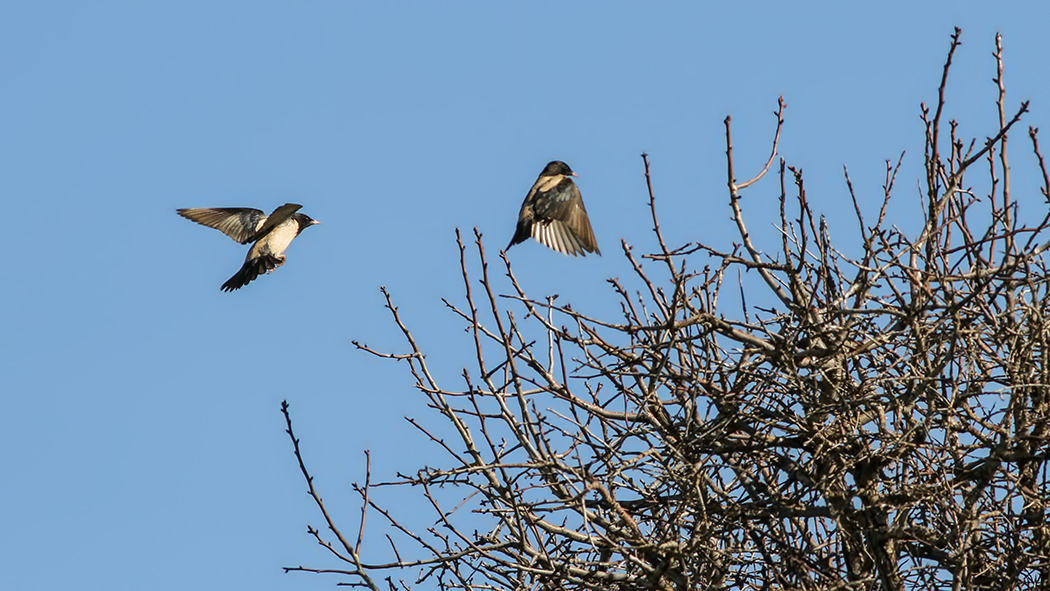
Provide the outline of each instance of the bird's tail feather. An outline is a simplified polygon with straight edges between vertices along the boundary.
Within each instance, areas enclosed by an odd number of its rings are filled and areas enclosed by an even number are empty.
[[[229,292],[240,288],[246,285],[258,277],[275,269],[283,264],[283,259],[271,254],[265,254],[245,262],[241,269],[220,287],[223,292]]]
[[[509,250],[513,246],[522,242],[523,242],[529,238],[531,234],[529,224],[519,222],[514,235],[511,241],[505,250]]]

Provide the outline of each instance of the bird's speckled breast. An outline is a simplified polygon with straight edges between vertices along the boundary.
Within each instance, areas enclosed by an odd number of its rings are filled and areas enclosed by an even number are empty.
[[[553,175],[555,176],[541,177],[536,184],[536,193],[545,193],[553,189],[567,177],[564,175]]]

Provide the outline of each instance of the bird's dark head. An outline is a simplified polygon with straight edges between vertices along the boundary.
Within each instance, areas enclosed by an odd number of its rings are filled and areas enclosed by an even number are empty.
[[[559,175],[570,176],[577,176],[565,162],[555,160],[548,163],[542,172],[540,176],[555,176]]]
[[[321,224],[321,222],[313,219],[305,214],[297,213],[293,216],[298,223],[299,227],[298,233],[300,233],[307,228],[313,225]]]

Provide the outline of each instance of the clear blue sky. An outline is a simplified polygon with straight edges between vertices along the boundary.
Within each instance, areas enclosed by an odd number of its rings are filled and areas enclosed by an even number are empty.
[[[919,102],[932,101],[953,25],[965,29],[951,84],[949,115],[963,121],[962,134],[982,138],[995,131],[992,36],[1005,33],[1010,106],[1032,98],[1027,124],[1050,128],[1045,3],[893,2],[851,3],[659,3],[371,3],[342,1],[128,2],[5,2],[0,5],[0,196],[4,207],[0,380],[0,588],[14,590],[330,589],[337,579],[281,573],[282,565],[331,565],[305,532],[306,523],[320,525],[293,460],[278,408],[288,398],[319,486],[348,525],[358,517],[348,484],[362,476],[362,449],[372,449],[377,477],[416,469],[425,444],[404,424],[404,415],[430,419],[404,371],[353,350],[351,338],[385,349],[400,346],[377,289],[386,284],[435,362],[453,376],[470,360],[456,322],[439,300],[461,294],[453,229],[480,227],[492,254],[507,244],[524,194],[548,159],[564,159],[575,169],[604,257],[571,260],[529,242],[510,251],[519,276],[534,297],[558,292],[578,310],[610,310],[606,277],[630,275],[618,241],[651,248],[640,153],[648,150],[669,240],[729,245],[722,118],[733,114],[741,178],[765,158],[778,95],[789,102],[782,155],[806,171],[811,199],[831,220],[851,224],[840,167],[847,164],[862,197],[877,197],[885,160],[909,151],[898,193],[906,200],[916,195],[922,146]],[[284,268],[231,295],[217,289],[241,264],[246,248],[174,215],[178,206],[251,206],[268,210],[289,200],[323,223],[294,242]],[[750,211],[769,210],[777,189],[773,182],[748,191]],[[1024,131],[1015,135],[1014,168],[1030,167]]]

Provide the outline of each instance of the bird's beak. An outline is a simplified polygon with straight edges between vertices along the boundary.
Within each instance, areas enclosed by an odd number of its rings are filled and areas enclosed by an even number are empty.
[[[571,176],[579,178],[576,172],[572,172],[571,175]]]
[[[311,225],[315,225],[320,224],[322,223],[318,220],[312,220]]]

